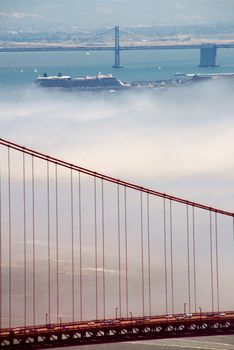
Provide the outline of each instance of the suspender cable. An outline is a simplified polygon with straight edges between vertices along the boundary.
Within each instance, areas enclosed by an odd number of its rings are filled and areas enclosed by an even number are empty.
[[[33,324],[35,327],[36,321],[36,273],[35,258],[36,260],[35,251],[35,182],[34,163],[34,158],[32,155],[32,161],[31,166],[32,166],[31,170],[32,176],[32,232],[33,238],[32,236],[33,242],[33,274],[32,278],[33,288]]]
[[[212,214],[210,210],[210,265],[211,283],[211,298],[212,308],[212,312],[214,312],[214,289],[213,272],[213,242],[212,221]]]
[[[192,228],[193,246],[193,268],[194,286],[194,300],[195,314],[197,311],[197,292],[196,285],[197,287],[196,270],[196,247],[195,230],[195,210],[193,206],[192,208]]]
[[[118,239],[118,282],[119,300],[119,316],[121,319],[122,313],[121,294],[121,256],[120,237],[120,198],[119,189],[119,185],[117,185],[117,221]]]
[[[126,270],[125,279],[126,298],[126,317],[128,317],[129,311],[129,301],[128,281],[128,238],[127,219],[127,200],[126,185],[124,188],[124,203],[125,221],[125,272]]]
[[[172,314],[174,314],[174,275],[173,258],[173,227],[172,210],[172,203],[170,199],[170,239],[171,257],[171,289],[172,307]]]
[[[102,178],[101,183],[101,189],[102,195],[101,199],[102,203],[102,260],[103,284],[103,318],[105,321],[106,315],[106,292],[105,273],[105,220],[104,201],[104,182]]]
[[[47,235],[48,243],[47,241],[48,247],[47,255],[48,263],[47,261],[48,267],[48,320],[50,324],[51,310],[51,277],[50,279],[51,267],[50,269],[51,258],[50,253],[51,255],[50,248],[50,182],[49,184],[50,179],[49,164],[49,160],[47,160]]]
[[[96,321],[98,318],[98,269],[97,250],[97,186],[96,182],[97,180],[95,176],[94,179],[94,225],[95,243],[95,281],[96,299]]]
[[[234,241],[234,217],[233,215],[232,226],[232,233],[233,243]]]
[[[60,302],[59,283],[59,221],[58,202],[58,167],[56,163],[55,165],[55,211],[56,231],[56,294],[57,298],[56,302],[57,316],[57,320],[58,320],[60,313],[60,305],[59,300]]]
[[[167,277],[167,235],[166,218],[166,201],[164,197],[163,199],[163,215],[164,219],[163,223],[164,235],[164,266],[165,284],[165,300],[166,314],[168,314],[168,294]]]
[[[83,319],[83,286],[82,267],[82,263],[83,265],[82,258],[82,218],[81,199],[81,175],[79,171],[78,176],[78,189],[79,205],[78,209],[79,229],[79,284],[80,304],[80,321],[84,320]]]
[[[191,289],[190,272],[190,237],[189,220],[189,210],[188,205],[186,205],[186,209],[187,225],[187,268],[188,286],[188,295],[189,309],[189,313],[191,313]]]
[[[141,265],[142,283],[142,312],[143,318],[145,315],[145,295],[144,278],[144,248],[143,231],[143,203],[142,192],[140,192],[140,205],[141,215],[140,213],[141,221]]]
[[[11,328],[12,322],[12,229],[11,214],[12,216],[11,209],[11,162],[10,153],[10,149],[8,146],[8,235],[9,239],[8,243],[9,243],[8,249],[9,259],[9,276],[8,274],[9,281],[8,279],[9,287],[9,328]]]
[[[219,287],[219,262],[218,245],[218,230],[217,217],[217,213],[215,213],[215,232],[216,250],[216,279],[217,297],[217,310],[219,314],[220,306]]]
[[[0,329],[4,328],[2,326],[2,175],[1,162],[0,165]]]
[[[27,267],[27,261],[26,242],[26,238],[27,240],[26,233],[26,193],[25,174],[25,153],[23,153],[23,232],[24,252],[24,327],[26,327],[27,321]]]
[[[72,321],[74,324],[75,318],[75,303],[74,284],[74,210],[73,191],[73,171],[71,168],[70,177],[70,187],[71,213],[71,263],[72,281]]]
[[[147,194],[147,229],[148,247],[148,281],[149,287],[148,291],[149,307],[149,316],[151,316],[151,259],[150,242],[151,244],[150,235],[150,217],[149,200],[149,194]]]

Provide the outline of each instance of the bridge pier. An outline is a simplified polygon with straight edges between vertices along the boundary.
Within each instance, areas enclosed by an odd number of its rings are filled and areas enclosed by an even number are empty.
[[[200,67],[215,67],[217,66],[216,62],[217,48],[215,44],[203,44],[200,49]]]
[[[112,68],[122,68],[122,66],[120,62],[120,54],[119,37],[119,26],[116,26],[115,29],[115,57],[114,66],[113,64]]]

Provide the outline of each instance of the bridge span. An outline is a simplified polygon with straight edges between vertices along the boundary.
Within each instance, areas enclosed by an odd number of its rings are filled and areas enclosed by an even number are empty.
[[[36,327],[32,327],[5,329],[1,329],[0,334],[1,344],[1,349],[12,350],[17,349],[39,349],[55,347],[60,347],[119,342],[160,339],[169,338],[220,335],[227,335],[234,334],[234,312],[229,311],[225,313],[223,312],[217,314],[203,313],[180,315],[161,315],[142,318],[138,317],[115,319],[99,320],[84,322],[48,324],[40,325]]]
[[[0,52],[29,52],[52,51],[114,51],[115,55],[113,68],[122,68],[120,57],[120,51],[145,50],[166,50],[183,49],[181,50],[190,49],[200,49],[200,66],[205,67],[215,67],[216,65],[217,49],[234,48],[234,42],[225,40],[217,40],[214,42],[199,42],[199,40],[194,40],[185,42],[173,41],[166,41],[154,40],[147,42],[138,41],[134,42],[133,40],[125,41],[127,40],[121,42],[119,26],[115,26],[114,42],[102,42],[98,43],[96,42],[91,43],[67,44],[68,43],[60,44],[51,44],[45,43],[36,45],[31,43],[25,44],[21,44],[7,45],[0,47]]]
[[[90,170],[0,138],[0,349],[31,349],[64,346],[203,335],[234,334],[234,313],[233,302],[234,285],[229,283],[233,272],[233,254],[234,212],[171,195]]]

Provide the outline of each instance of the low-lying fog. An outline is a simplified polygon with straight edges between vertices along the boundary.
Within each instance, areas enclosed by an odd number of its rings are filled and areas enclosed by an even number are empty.
[[[161,93],[140,91],[120,94],[54,92],[32,88],[27,88],[20,90],[1,90],[0,99],[0,123],[1,137],[94,170],[152,187],[159,190],[203,202],[232,210],[233,172],[234,165],[232,161],[234,150],[233,144],[234,126],[233,112],[234,108],[233,87],[231,83],[214,82],[170,89]]]
[[[0,137],[86,168],[157,190],[222,209],[233,211],[234,177],[234,148],[233,144],[234,126],[234,101],[233,97],[234,87],[231,82],[212,82],[171,88],[160,91],[150,90],[138,90],[125,93],[83,93],[42,90],[35,87],[19,89],[0,89]],[[175,221],[179,229],[177,239],[174,237],[175,271],[176,308],[178,312],[182,311],[187,295],[187,281],[186,220],[183,212],[183,225],[180,221],[182,211],[179,207]],[[129,224],[129,283],[131,312],[135,315],[141,312],[141,299],[140,226],[139,222]],[[110,212],[108,236],[106,242],[106,281],[109,294],[108,317],[114,317],[118,298],[118,262],[116,234],[116,218],[111,217],[111,208],[107,208]],[[40,211],[45,212],[43,220],[38,224],[36,242],[38,288],[40,292],[37,296],[37,308],[42,310],[37,322],[43,322],[47,312],[47,266],[46,209],[42,203]],[[204,216],[198,226],[201,230],[197,238],[197,248],[201,248],[197,254],[199,282],[198,293],[201,298],[197,300],[203,308],[210,308],[210,290],[203,288],[203,282],[210,283],[209,222]],[[88,229],[83,249],[84,259],[83,268],[85,302],[88,306],[85,315],[86,319],[94,317],[94,292],[95,265],[93,247],[88,244],[93,241],[93,229],[89,221],[89,215],[94,218],[88,205],[86,223]],[[157,227],[160,220],[159,241],[154,236],[152,248],[158,253],[152,259],[152,287],[158,298],[152,312],[164,312],[163,220],[162,212],[151,225]],[[71,274],[70,239],[65,239],[61,232],[60,242],[65,246],[60,246],[60,289],[64,319],[70,319],[70,300],[66,295],[70,290]],[[230,308],[233,290],[229,287],[229,277],[227,273],[232,254],[232,226],[224,222],[225,239],[220,244],[220,269],[223,274],[219,276],[225,288],[222,292],[222,308]],[[21,300],[21,308],[14,307],[16,324],[22,323],[23,287],[24,275],[16,247],[12,268],[13,288],[13,304]],[[51,318],[56,321],[56,256],[55,235],[51,244],[51,276],[53,307]],[[6,237],[3,268],[5,315],[7,315],[9,299],[8,242]],[[32,300],[32,234],[27,232],[28,237],[27,246],[27,282],[28,300]],[[18,222],[11,223],[23,257],[23,215]],[[102,272],[101,227],[98,222],[98,272],[100,299],[101,295]],[[75,244],[75,292],[79,294],[79,243],[76,235]],[[1,195],[6,207],[2,211],[3,238],[8,236],[7,189]],[[125,247],[122,243],[121,252],[122,256],[121,279],[124,286],[125,273],[124,256]],[[145,282],[147,280],[147,240],[144,245]],[[61,210],[61,222],[70,217],[68,197],[68,209]],[[124,237],[124,215],[122,211],[121,216],[121,230]],[[144,232],[146,237],[146,210],[144,209]],[[28,231],[32,224],[27,218]],[[53,213],[53,230],[55,230],[55,218]],[[45,233],[39,237],[39,229]],[[129,209],[129,215],[136,215]],[[4,173],[3,159],[1,167]],[[120,199],[123,203],[123,192]],[[129,201],[136,201],[134,197]]]

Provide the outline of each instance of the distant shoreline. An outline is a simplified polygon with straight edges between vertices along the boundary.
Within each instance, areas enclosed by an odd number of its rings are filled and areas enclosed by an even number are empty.
[[[95,43],[91,44],[77,43],[59,42],[55,43],[43,42],[4,42],[0,44],[0,52],[11,52],[44,51],[97,51],[114,50],[115,48],[114,43]],[[234,48],[234,40],[220,39],[214,40],[210,40],[206,39],[201,39],[179,40],[158,40],[147,42],[142,41],[140,42],[131,42],[123,41],[120,45],[120,50],[149,50],[172,49],[197,49],[201,48],[205,44],[212,44],[217,46],[217,48]]]

